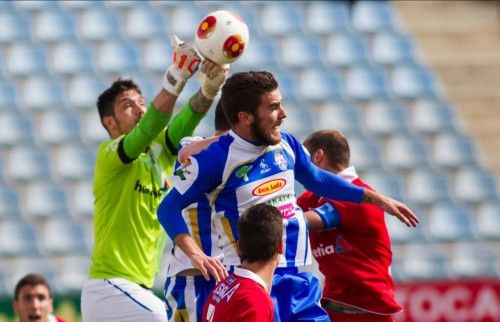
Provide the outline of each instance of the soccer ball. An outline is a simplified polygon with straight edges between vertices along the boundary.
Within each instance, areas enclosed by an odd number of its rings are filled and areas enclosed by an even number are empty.
[[[195,46],[202,56],[211,60],[220,65],[224,65],[235,61],[242,55],[249,42],[249,32],[247,24],[237,15],[231,12],[224,10],[219,10],[210,13],[203,19],[199,25],[195,34]]]

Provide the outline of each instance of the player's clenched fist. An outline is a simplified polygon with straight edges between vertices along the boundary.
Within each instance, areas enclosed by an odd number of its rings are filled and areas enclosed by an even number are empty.
[[[168,68],[164,76],[163,85],[164,89],[177,96],[181,93],[188,78],[194,74],[200,65],[201,59],[190,43],[187,43],[181,40],[175,35],[171,37],[171,44],[173,48],[173,63]]]

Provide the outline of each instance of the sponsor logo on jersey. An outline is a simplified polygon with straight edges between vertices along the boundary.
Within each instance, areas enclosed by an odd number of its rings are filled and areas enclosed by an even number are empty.
[[[286,159],[282,153],[281,151],[276,151],[274,154],[274,156],[275,162],[282,171],[285,171],[288,167],[288,165]]]
[[[246,182],[249,180],[248,176],[248,172],[254,167],[251,165],[244,165],[239,168],[236,173],[236,177],[241,178]]]
[[[186,179],[186,175],[191,174],[191,173],[187,168],[191,165],[191,161],[188,157],[179,167],[179,168],[174,171],[173,175],[178,177],[183,181],[187,180]]]
[[[335,246],[332,244],[324,246],[323,244],[319,244],[317,248],[312,249],[312,253],[314,257],[321,257],[330,255],[335,253]]]
[[[218,303],[219,302],[225,298],[227,303],[228,302],[232,296],[240,286],[240,283],[235,284],[233,285],[229,285],[224,282],[220,283],[214,291],[213,294],[213,300]]]
[[[263,174],[268,172],[271,171],[270,167],[265,163],[265,159],[261,159],[260,163],[259,164],[260,170],[260,174]]]
[[[155,197],[159,197],[163,195],[163,193],[167,191],[168,189],[168,185],[166,181],[164,182],[164,186],[158,189],[155,189],[147,186],[143,184],[138,180],[137,180],[134,187],[134,191],[150,195]]]
[[[285,187],[286,183],[286,179],[274,179],[261,184],[261,185],[257,186],[251,193],[255,196],[262,196],[270,194],[278,191]]]

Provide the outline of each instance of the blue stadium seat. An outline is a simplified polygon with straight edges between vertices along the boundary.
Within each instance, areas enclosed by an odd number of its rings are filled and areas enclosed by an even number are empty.
[[[9,83],[5,82],[3,82],[0,78],[0,112],[7,111],[14,111],[18,108],[16,100],[17,100],[17,92],[14,86]]]
[[[296,83],[296,79],[292,73],[285,69],[272,68],[268,68],[267,71],[271,72],[277,80],[279,85],[279,89],[281,93],[284,100],[285,108],[286,108],[288,104],[297,101],[298,97],[298,86]]]
[[[399,135],[408,133],[407,118],[406,110],[401,106],[394,104],[383,102],[375,102],[367,105],[364,117],[364,127],[368,132],[377,136],[382,136]]]
[[[52,1],[45,0],[37,1],[31,1],[28,0],[24,1],[14,1],[14,3],[15,7],[27,13],[37,13],[42,12],[46,10],[50,10],[56,8],[57,4],[56,2]]]
[[[429,211],[428,224],[427,230],[429,238],[436,241],[451,242],[462,240],[474,239],[474,224],[472,215],[466,207],[456,204],[445,202],[440,202],[432,206]]]
[[[92,42],[102,42],[117,38],[119,34],[119,25],[116,16],[103,8],[92,8],[82,11],[78,26],[78,33],[84,40]]]
[[[467,203],[477,203],[491,199],[496,199],[496,186],[494,177],[487,171],[475,168],[466,167],[458,169],[455,174],[454,187],[455,196],[461,201]]]
[[[449,264],[452,276],[452,277],[461,279],[468,278],[483,278],[487,277],[491,278],[495,278],[494,255],[490,248],[484,243],[478,242],[476,243],[457,243],[453,245],[453,252]]]
[[[88,253],[85,242],[84,232],[81,225],[68,218],[52,218],[43,224],[40,236],[40,245],[42,252],[48,255],[63,255],[86,254]]]
[[[289,3],[285,6],[278,3],[265,3],[260,13],[260,26],[264,35],[277,36],[298,35],[302,34],[304,24],[302,15],[298,7],[293,3]]]
[[[397,24],[394,11],[390,2],[388,1],[355,1],[353,5],[351,22],[354,29],[360,32],[369,33],[374,33],[388,30],[392,30],[396,28]]]
[[[127,12],[124,22],[124,32],[125,36],[138,41],[146,40],[156,36],[162,36],[165,43],[169,43],[168,39],[165,35],[169,33],[166,30],[166,24],[161,13],[152,9],[147,6],[134,6],[133,9]],[[135,2],[127,1],[123,1],[130,4]],[[138,3],[143,3],[142,1],[138,1]],[[109,6],[112,2],[108,2]]]
[[[30,111],[60,109],[64,108],[64,104],[62,100],[62,91],[58,83],[49,76],[33,76],[26,79],[22,92],[22,99],[23,103],[22,107]]]
[[[31,146],[24,146],[20,147],[13,147],[8,155],[4,164],[5,178],[13,182],[30,182],[34,180],[50,178],[50,171],[49,162],[47,156],[43,151]]]
[[[428,206],[441,201],[450,201],[450,188],[446,176],[436,172],[430,168],[420,168],[410,172],[408,175],[407,188],[407,195],[410,200],[423,205]]]
[[[366,65],[368,61],[368,54],[366,46],[362,39],[353,33],[335,33],[328,37],[326,44],[326,51],[323,56],[325,57],[326,64],[338,67],[349,67],[357,65]]]
[[[66,42],[61,42],[56,45],[52,53],[50,66],[51,70],[57,74],[65,76],[68,75],[75,75],[93,71],[93,65],[92,63],[93,59],[90,50],[86,47],[74,41],[68,41]]]
[[[368,170],[362,177],[364,181],[374,189],[383,194],[400,201],[404,201],[405,199],[403,185],[399,177],[395,175],[390,173],[386,173],[380,170],[373,170],[369,167]]]
[[[279,63],[285,68],[296,69],[303,68],[322,67],[318,65],[321,60],[319,43],[316,40],[309,37],[301,36],[293,33],[291,36],[287,36],[282,39],[279,58]]]
[[[373,41],[371,55],[375,63],[386,66],[392,67],[401,64],[405,64],[414,63],[416,60],[416,49],[409,37],[399,33],[391,32],[384,32],[382,33],[375,33]]]
[[[88,8],[98,7],[103,5],[103,2],[101,2],[90,0],[77,0],[79,1],[71,0],[60,0],[58,2],[61,8],[70,11],[77,13],[81,12],[82,11],[90,9]]]
[[[100,144],[104,139],[109,139],[109,135],[101,123],[97,110],[97,107],[95,109],[86,113],[82,116],[81,120],[83,120],[83,125],[81,122],[82,128],[82,137],[84,141],[89,147],[96,148],[98,144]]]
[[[183,40],[187,41],[192,40],[197,29],[203,18],[209,12],[205,12],[195,5],[191,3],[186,2],[182,2],[182,5],[174,6],[168,10],[169,15],[167,21],[169,25],[169,29],[172,35],[177,35]]]
[[[93,153],[79,145],[65,145],[59,147],[53,158],[53,173],[59,178],[65,181],[72,180],[78,180],[92,177],[94,168],[95,158]]]
[[[23,197],[24,203],[23,202],[24,212],[28,218],[35,220],[42,220],[47,218],[68,216],[68,206],[66,192],[63,186],[60,186],[50,182],[38,181],[31,181],[27,186],[26,190]]]
[[[95,76],[92,74],[83,74],[81,75],[76,75],[68,82],[66,89],[66,93],[70,110],[71,109],[78,110],[88,110],[97,111],[96,102],[98,95],[106,89],[107,85],[102,78]]]
[[[36,272],[44,276],[47,280],[51,288],[52,295],[58,296],[60,293],[59,285],[56,283],[54,269],[49,261],[45,257],[35,256],[29,256],[29,254],[21,254],[23,255],[12,260],[7,271],[8,280],[8,286],[9,290],[13,290],[17,282],[28,273]]]
[[[367,100],[384,99],[390,96],[386,83],[386,80],[383,74],[376,69],[365,66],[357,66],[347,70],[346,81],[345,87],[347,96],[355,100],[360,100],[362,101]]]
[[[236,62],[234,64],[247,70],[257,69],[262,69],[266,70],[268,66],[276,66],[277,62],[276,55],[276,49],[273,41],[265,38],[258,38],[252,36],[248,45],[240,59]]]
[[[35,255],[39,252],[36,240],[36,233],[32,226],[20,220],[3,220],[0,225],[0,256],[12,256],[31,255]]]
[[[475,146],[471,139],[457,134],[449,133],[441,133],[436,136],[433,145],[433,159],[435,164],[445,169],[455,169],[461,166],[469,166],[477,164]]]
[[[359,135],[363,132],[360,126],[360,114],[356,107],[332,103],[327,103],[316,108],[316,122],[318,125],[318,129],[324,129],[337,130],[349,137],[355,135]]]
[[[97,67],[103,72],[109,75],[120,75],[129,72],[135,72],[139,70],[139,62],[138,55],[135,48],[123,41],[114,39],[110,41],[104,42],[99,47],[97,59]]]
[[[7,218],[14,218],[20,216],[20,199],[15,189],[6,186],[0,185],[0,220],[3,220]]]
[[[424,68],[416,65],[398,65],[391,73],[391,87],[394,94],[396,96],[403,99],[410,99],[433,98],[439,95],[438,83],[432,73]]]
[[[153,73],[163,73],[171,62],[172,56],[173,51],[169,41],[167,41],[166,37],[159,36],[150,39],[144,44],[143,49],[142,57],[141,61],[146,70]]]
[[[433,135],[442,132],[453,132],[458,128],[453,107],[447,103],[437,100],[418,100],[412,108],[411,126],[420,133]]]
[[[78,117],[68,113],[57,111],[45,111],[40,117],[40,119],[36,138],[42,146],[53,145],[57,145],[65,143],[77,142],[81,142],[79,130],[79,121]]]
[[[46,71],[47,59],[43,51],[37,46],[27,42],[16,42],[8,49],[6,53],[4,66],[6,74],[16,77],[24,77],[29,76]]]
[[[416,137],[409,135],[393,135],[387,139],[384,156],[387,164],[396,170],[403,171],[407,171],[418,168],[429,167],[430,165],[429,159],[427,155],[426,145]]]
[[[35,40],[43,42],[51,42],[49,43],[57,42],[68,39],[74,39],[75,35],[75,24],[71,15],[69,15],[60,9],[52,9],[50,10],[43,10],[36,16],[34,21],[33,36]]]
[[[18,113],[4,112],[6,113],[0,113],[0,146],[16,146],[28,144],[33,144],[33,130],[31,120],[30,118],[22,114]]]
[[[346,3],[341,1],[313,1],[308,3],[305,15],[306,21],[306,26],[308,31],[318,35],[330,35],[331,33],[335,33],[339,31],[346,31],[349,27],[349,9]]]
[[[408,227],[400,221],[396,217],[386,214],[385,219],[386,226],[388,230],[390,236],[391,242],[396,244],[407,243],[418,243],[425,242],[426,238],[424,230],[425,222],[426,217],[423,209],[413,204],[408,205],[417,216],[420,222],[416,227]]]
[[[287,116],[283,123],[281,127],[284,130],[293,134],[301,140],[303,139],[313,132],[314,130],[313,116],[309,110],[300,106],[295,106],[292,104],[285,105]]]
[[[144,1],[134,0],[113,0],[115,1],[106,2],[105,5],[111,9],[114,10],[129,10],[137,8],[142,8],[147,5]]]
[[[71,210],[73,215],[77,217],[92,217],[94,212],[94,201],[93,188],[92,181],[87,178],[83,178],[82,180],[78,181],[73,185],[71,201],[72,208]]]
[[[476,214],[476,229],[478,237],[483,240],[500,240],[500,203],[497,199],[497,201],[489,201],[481,204],[478,208]]]
[[[405,246],[403,253],[403,259],[401,267],[403,271],[406,280],[442,280],[450,277],[448,262],[447,258],[443,250],[438,245],[432,247],[428,244],[414,244]]]
[[[383,164],[380,151],[378,145],[370,139],[364,136],[349,136],[349,142],[351,158],[351,162],[359,171],[372,170],[378,170],[382,168]]]
[[[56,276],[60,289],[63,294],[73,293],[77,293],[81,292],[82,287],[88,278],[88,269],[90,265],[90,258],[87,256],[81,256],[72,255],[70,256],[64,256],[59,260],[54,262],[55,272],[56,270]]]
[[[30,22],[25,16],[21,14],[17,11],[11,8],[4,8],[0,10],[0,43],[2,45],[11,43],[16,42],[29,40],[30,35],[29,31],[30,27]],[[4,3],[13,3],[9,1],[2,1],[3,5]]]
[[[301,98],[312,104],[327,101],[338,100],[342,98],[342,80],[338,75],[331,71],[327,71],[317,68],[310,68],[301,72],[299,78],[299,94]]]

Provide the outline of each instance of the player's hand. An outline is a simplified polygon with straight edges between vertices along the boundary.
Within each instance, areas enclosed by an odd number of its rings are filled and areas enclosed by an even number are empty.
[[[163,84],[164,89],[177,96],[181,93],[187,80],[194,74],[199,67],[201,60],[201,58],[194,49],[192,45],[181,40],[174,34],[171,38],[171,44],[173,48],[173,63],[168,68],[164,75]]]
[[[193,267],[199,270],[208,282],[210,278],[209,274],[213,276],[217,283],[228,276],[227,271],[223,265],[218,259],[214,257],[210,257],[202,253],[197,253],[190,256]]]
[[[202,84],[201,90],[203,95],[210,100],[214,99],[217,95],[226,78],[229,71],[229,64],[222,66],[215,63],[208,59],[205,59],[201,66],[201,72],[202,72],[200,77]]]
[[[396,217],[408,227],[415,227],[419,222],[418,217],[404,204],[398,201],[384,195],[378,193],[371,190],[365,189],[363,201],[372,203],[377,205],[381,208],[387,213]]]

